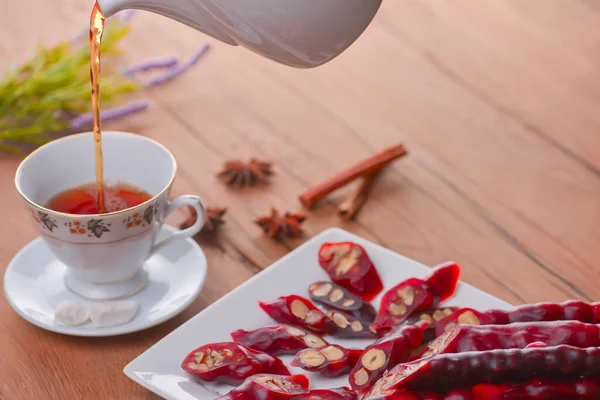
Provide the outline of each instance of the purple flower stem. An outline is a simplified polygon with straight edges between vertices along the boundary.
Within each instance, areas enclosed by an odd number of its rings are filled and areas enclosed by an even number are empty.
[[[125,71],[124,74],[129,75],[140,72],[145,72],[154,69],[165,68],[169,68],[173,67],[178,63],[178,59],[174,57],[167,57],[163,58],[155,59],[148,60],[132,66]]]
[[[119,106],[111,109],[101,111],[101,122],[119,119],[144,110],[148,108],[149,104],[145,102],[135,102],[123,106]],[[70,125],[71,129],[78,129],[93,122],[93,114],[90,112],[81,115],[71,120]]]
[[[163,74],[154,78],[149,80],[145,85],[146,89],[147,88],[163,85],[162,84],[166,83],[180,75],[193,66],[207,53],[211,46],[207,43],[187,61],[183,63],[179,63],[170,68]]]

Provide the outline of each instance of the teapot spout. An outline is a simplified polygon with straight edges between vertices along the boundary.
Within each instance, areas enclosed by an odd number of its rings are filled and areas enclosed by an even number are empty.
[[[97,0],[105,19],[121,11],[129,9],[136,9],[156,13],[172,19],[191,27],[227,44],[237,46],[238,44],[234,39],[216,25],[210,16],[205,13],[200,9],[190,8],[187,0],[179,2],[176,1],[168,2],[166,7],[161,0]]]

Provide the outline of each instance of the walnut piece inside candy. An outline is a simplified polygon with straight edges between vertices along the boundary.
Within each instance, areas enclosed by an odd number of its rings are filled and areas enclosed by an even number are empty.
[[[385,362],[387,357],[384,351],[380,349],[374,348],[367,351],[361,358],[361,362],[362,366],[368,370],[373,371],[378,369],[382,367]]]

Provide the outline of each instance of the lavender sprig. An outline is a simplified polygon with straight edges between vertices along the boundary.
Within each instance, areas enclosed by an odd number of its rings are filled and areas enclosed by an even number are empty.
[[[183,63],[179,63],[170,68],[163,74],[154,78],[149,80],[144,86],[147,88],[159,86],[175,78],[183,73],[188,69],[193,66],[199,61],[200,61],[210,48],[210,44],[206,43],[203,47],[185,62]]]
[[[101,122],[112,120],[119,119],[144,110],[148,108],[149,104],[145,102],[136,102],[125,105],[112,108],[101,112]],[[90,112],[79,116],[70,121],[70,125],[71,129],[78,129],[93,122],[93,114]]]
[[[77,130],[93,122],[92,113],[86,112],[89,108],[89,91],[84,89],[90,84],[86,77],[89,66],[89,48],[85,42],[90,30],[86,29],[81,30],[76,36],[52,48],[42,48],[40,55],[33,58],[0,80],[0,128],[2,132],[0,139],[0,151],[19,151],[18,144],[42,144],[52,139],[46,133],[61,132],[66,129]],[[125,71],[114,72],[104,80],[103,94],[107,104],[117,101],[121,95],[133,92],[142,87],[148,88],[162,85],[178,77],[199,62],[210,49],[210,44],[205,44],[187,60],[180,62],[174,57],[167,57],[149,60],[125,69]],[[114,24],[106,32],[103,45],[103,53],[110,56],[118,55],[115,43],[127,35],[133,11],[128,10],[110,18]],[[149,107],[148,103],[136,102],[105,110],[101,114],[101,121],[116,120],[143,111]],[[137,84],[136,73],[157,70],[145,85]]]
[[[154,69],[165,68],[169,68],[173,67],[178,63],[178,59],[174,57],[163,57],[165,58],[151,59],[132,66],[127,69],[124,73],[127,75],[129,75],[140,72],[145,72]]]
[[[70,120],[76,116],[90,111],[89,45],[85,46],[85,40],[73,47],[67,40],[48,47],[42,46],[37,48],[34,55],[6,71],[0,71],[0,152],[8,150],[20,153],[23,145],[41,145],[52,139],[52,133],[64,133],[69,130]],[[130,30],[129,26],[112,23],[105,33],[103,44],[103,54],[107,56],[104,61],[106,67],[103,78],[102,98],[108,108],[120,103],[124,96],[139,90],[142,86],[115,70],[116,62],[120,55],[119,49],[122,40],[126,37]]]

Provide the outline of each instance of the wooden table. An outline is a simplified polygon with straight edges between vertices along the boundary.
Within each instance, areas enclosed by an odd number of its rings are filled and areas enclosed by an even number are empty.
[[[512,303],[600,298],[600,210],[600,2],[594,0],[492,1],[464,0],[451,1],[423,0],[419,1],[388,1],[364,36],[342,56],[319,69],[303,71],[284,67],[260,58],[247,51],[215,43],[214,51],[196,68],[169,85],[140,95],[152,104],[147,112],[104,127],[137,132],[163,142],[176,156],[181,166],[173,194],[199,193],[210,206],[228,206],[227,222],[216,241],[202,243],[210,263],[208,281],[197,301],[177,318],[147,331],[118,338],[89,339],[68,337],[40,330],[18,317],[4,300],[0,302],[0,399],[140,399],[156,397],[123,376],[122,367],[173,329],[291,250],[265,237],[252,221],[274,207],[298,212],[297,194],[338,170],[390,144],[405,142],[411,155],[393,165],[378,182],[366,207],[355,222],[343,222],[336,213],[336,205],[351,188],[344,189],[309,214],[305,226],[308,238],[330,226],[340,226],[430,266],[452,258],[463,267],[463,280]],[[0,69],[30,52],[36,42],[53,43],[73,35],[86,25],[91,3],[71,0],[6,2],[0,13]],[[125,47],[128,63],[163,55],[189,56],[205,42],[206,36],[155,14],[139,13],[134,18],[134,30]],[[3,270],[15,253],[35,236],[12,184],[19,159],[3,155],[0,161],[1,198],[0,265]],[[236,192],[217,182],[214,175],[227,159],[253,157],[273,161],[277,174],[268,188]]]

